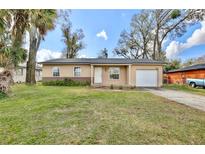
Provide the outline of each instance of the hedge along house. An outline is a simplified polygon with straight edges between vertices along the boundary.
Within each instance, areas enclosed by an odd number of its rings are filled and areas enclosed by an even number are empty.
[[[42,62],[40,63],[43,64],[42,71],[42,81],[59,80],[64,80],[65,78],[74,80],[83,81],[89,81],[92,86],[108,86],[112,85],[125,86],[150,87],[161,87],[163,79],[163,71],[162,67],[164,63],[160,61],[156,61],[145,59],[127,59],[111,58],[107,59],[89,58],[80,58],[78,59],[55,59]]]
[[[167,82],[171,84],[184,84],[186,83],[186,79],[188,78],[201,79],[205,79],[205,63],[203,64],[199,64],[190,66],[175,70],[173,70],[166,72],[166,74]]]

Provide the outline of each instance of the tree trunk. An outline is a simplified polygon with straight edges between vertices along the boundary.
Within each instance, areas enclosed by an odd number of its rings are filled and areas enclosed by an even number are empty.
[[[152,56],[153,60],[156,60],[156,43],[158,34],[158,30],[156,35],[155,33],[155,35],[153,45],[153,58]]]
[[[37,51],[39,47],[41,39],[41,37],[36,28],[33,28],[29,33],[30,38],[29,55],[27,63],[26,74],[26,83],[29,84],[36,84],[35,76],[36,64],[36,57]]]
[[[162,56],[161,58],[162,54],[161,42],[159,42],[158,45],[158,59],[156,60],[161,60]]]

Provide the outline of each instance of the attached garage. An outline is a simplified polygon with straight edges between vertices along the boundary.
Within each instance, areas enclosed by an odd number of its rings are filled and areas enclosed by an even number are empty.
[[[112,85],[118,87],[124,86],[125,87],[160,87],[164,84],[162,83],[163,75],[163,67],[164,63],[162,61],[158,61],[147,59],[136,59],[114,58],[79,58],[75,59],[57,59],[49,60],[45,62],[42,62],[43,66],[43,81],[54,80],[63,80],[67,79],[84,82],[90,82],[91,86],[107,86],[107,87]],[[58,67],[60,71],[59,70],[58,76],[54,76],[53,68]]]
[[[139,87],[158,87],[158,71],[154,69],[144,69],[146,70],[140,69],[142,70],[138,69],[140,70],[136,70],[136,86]]]

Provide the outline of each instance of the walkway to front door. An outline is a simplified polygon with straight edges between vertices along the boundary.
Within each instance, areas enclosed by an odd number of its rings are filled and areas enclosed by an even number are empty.
[[[205,111],[205,96],[204,96],[193,94],[188,93],[179,91],[163,89],[164,88],[156,89],[146,88],[148,91],[156,95],[161,96],[174,101],[179,103],[187,105],[192,107],[195,108]]]

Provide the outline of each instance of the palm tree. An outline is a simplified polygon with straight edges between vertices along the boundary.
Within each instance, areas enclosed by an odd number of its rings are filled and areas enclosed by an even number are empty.
[[[4,10],[0,10],[0,32],[2,32],[4,30],[5,26],[5,17],[4,19],[5,15],[5,11]]]
[[[19,63],[23,62],[26,60],[27,52],[26,50],[22,48],[23,36],[26,29],[26,25],[27,21],[25,14],[26,12],[23,10],[0,10],[0,67],[2,67],[6,70],[2,73],[0,73],[0,91],[6,93],[8,92],[11,86],[12,80],[12,72],[11,72],[18,64]]]
[[[37,51],[41,42],[48,31],[54,29],[55,25],[55,20],[57,17],[57,11],[52,9],[46,10],[41,9],[37,10],[0,10],[0,32],[1,38],[2,38],[4,37],[7,32],[8,32],[7,42],[1,42],[6,40],[6,39],[1,39],[0,45],[1,57],[4,57],[6,53],[7,57],[9,54],[9,58],[12,59],[13,65],[13,66],[17,66],[17,64],[21,61],[18,56],[23,56],[24,59],[25,57],[25,50],[22,49],[23,38],[27,30],[29,33],[29,42],[30,42],[28,59],[27,63],[27,67],[26,82],[31,84],[36,82],[35,79],[36,56]],[[4,48],[8,51],[9,48],[9,52],[3,53]]]
[[[30,22],[29,20],[30,25],[28,29],[30,41],[29,52],[27,64],[26,83],[30,84],[34,84],[36,83],[35,76],[36,60],[36,56],[41,40],[43,40],[48,31],[54,29],[55,25],[55,20],[57,17],[57,11],[52,9],[46,10],[41,9],[39,10],[30,10],[29,13]]]
[[[26,28],[28,19],[26,10],[0,10],[0,32],[1,30],[0,37],[0,46],[1,64],[6,68],[8,68],[9,67],[13,69],[14,68],[19,64],[17,63],[23,62],[26,58],[26,50],[22,48],[23,38]]]
[[[13,17],[14,23],[13,21],[12,36],[14,36],[14,40],[13,42],[14,46],[21,46],[23,42],[23,38],[26,31],[29,26],[29,10],[24,10],[20,9],[22,10],[11,10],[11,12]]]

